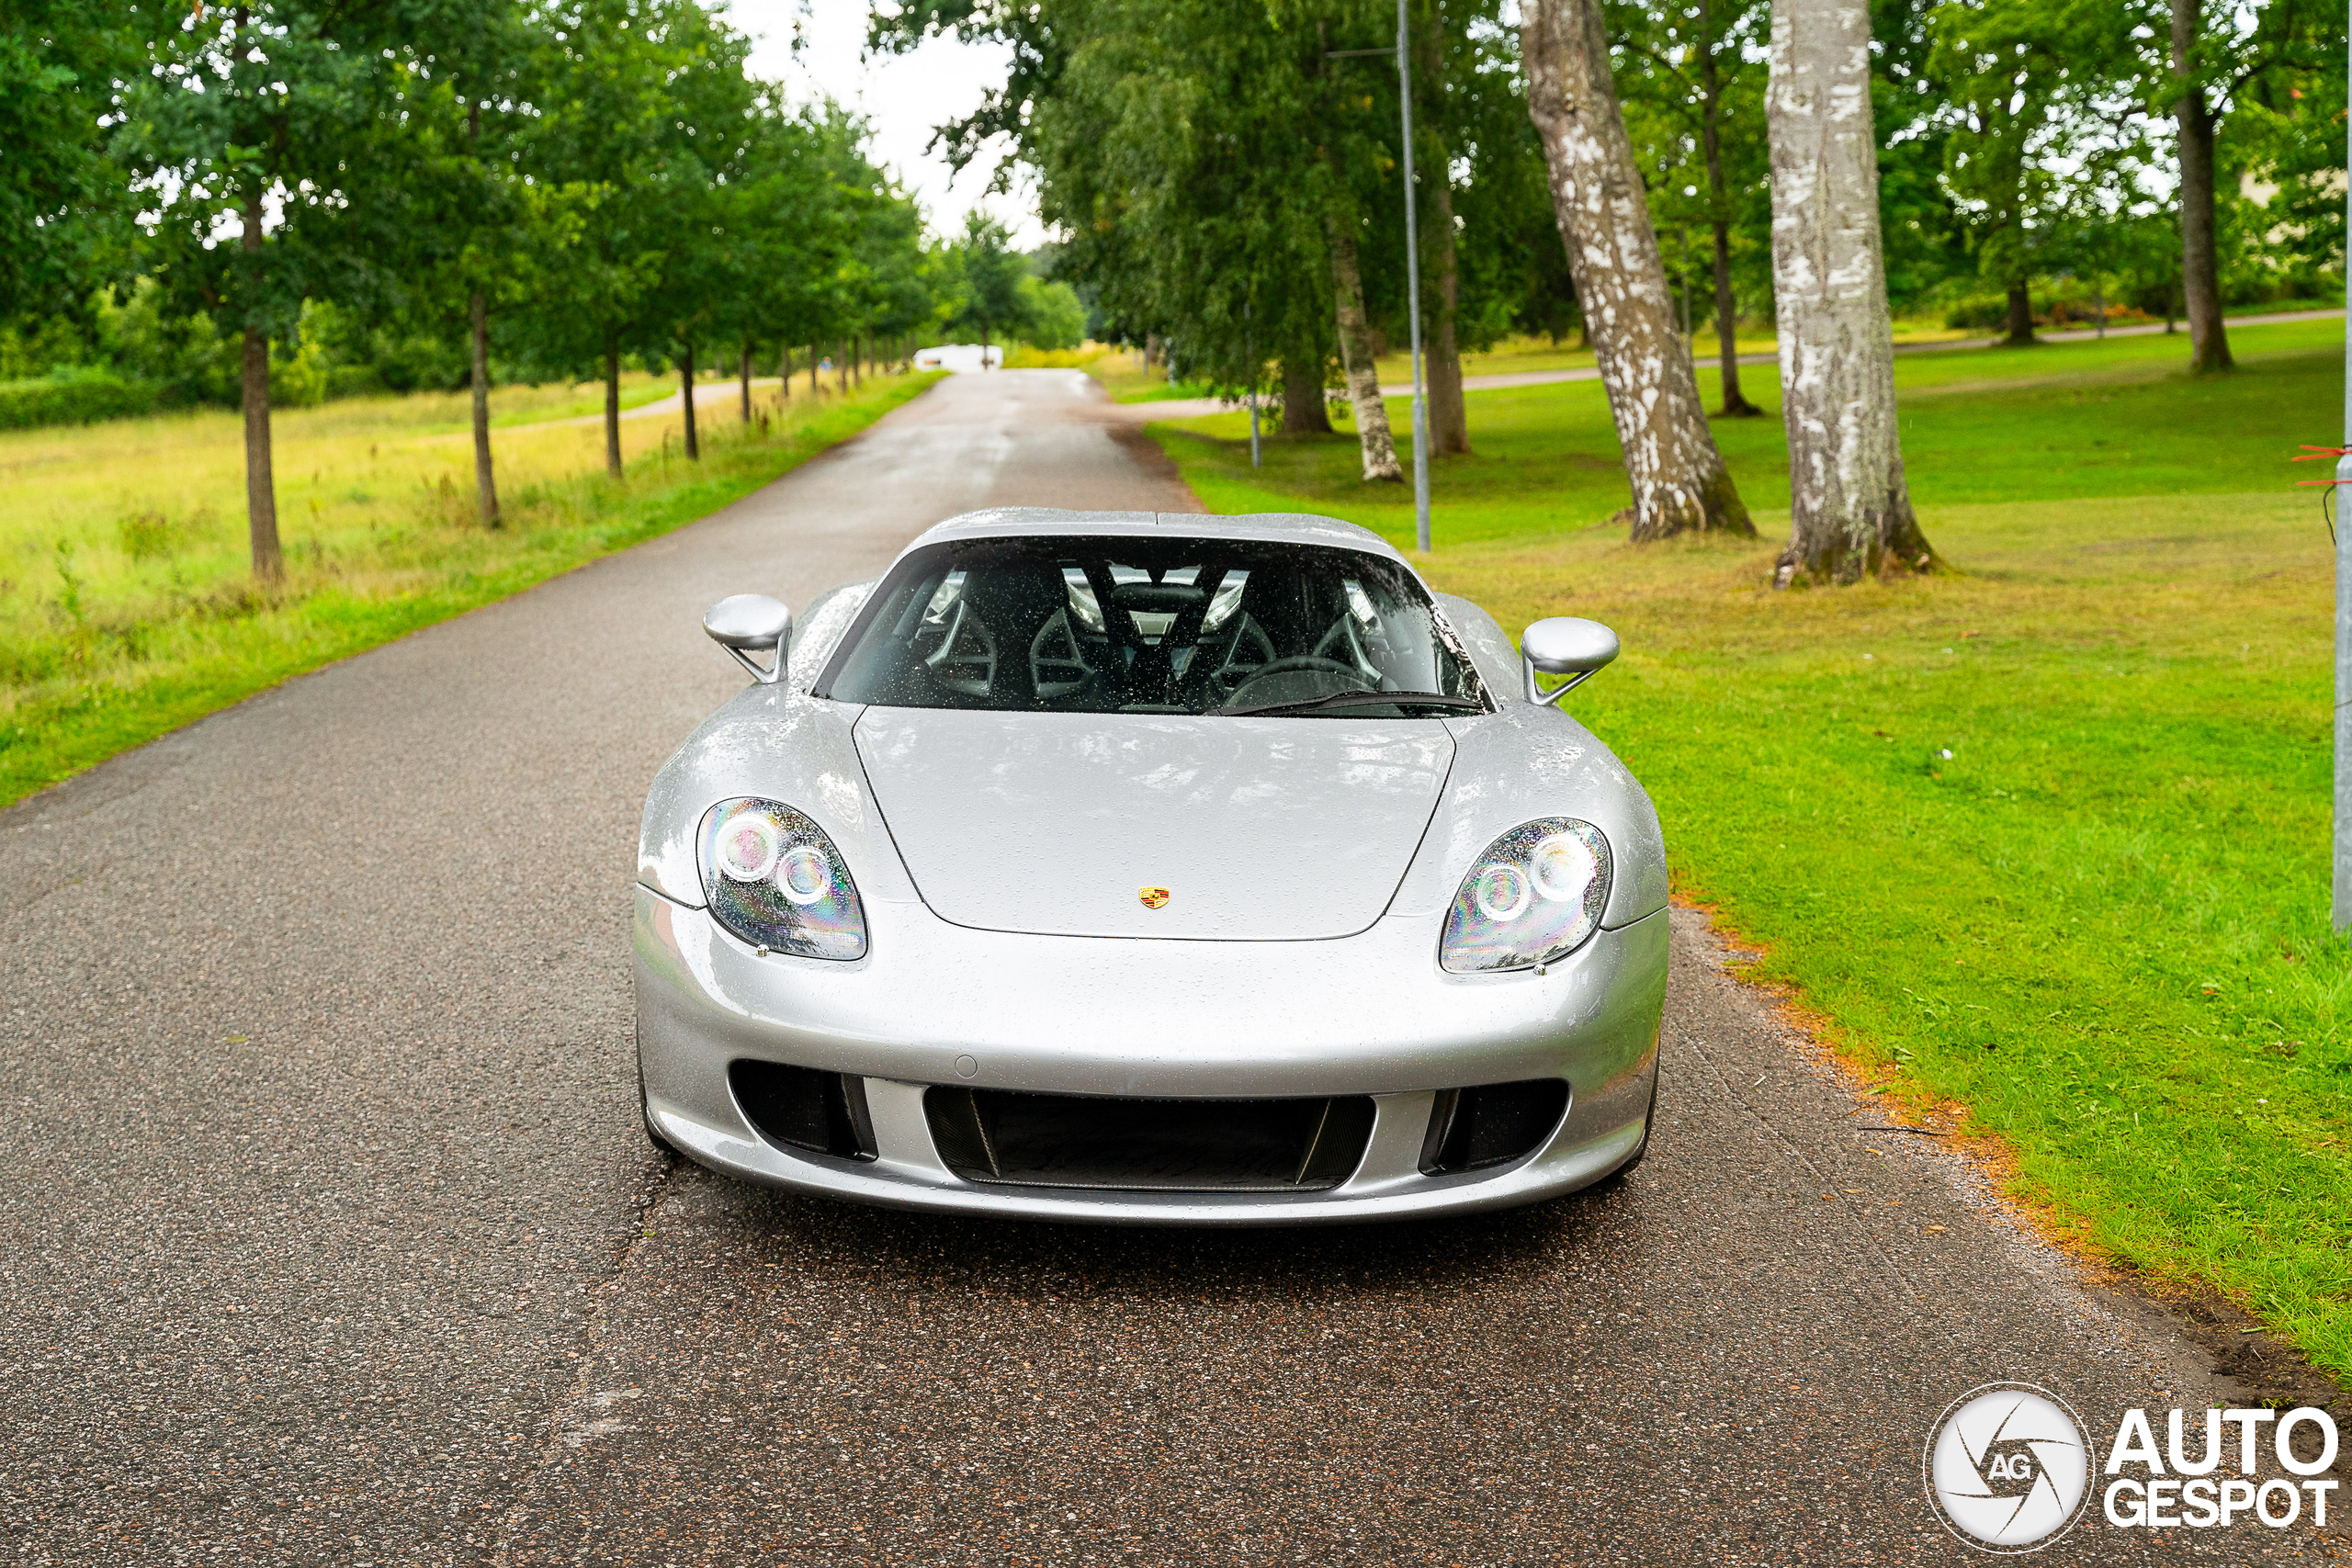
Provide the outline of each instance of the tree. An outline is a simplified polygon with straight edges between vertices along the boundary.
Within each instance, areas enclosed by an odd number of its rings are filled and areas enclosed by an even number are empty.
[[[642,347],[673,356],[681,375],[684,457],[700,458],[695,386],[698,347],[710,337],[729,333],[731,311],[745,280],[729,265],[756,248],[746,241],[778,219],[736,195],[748,172],[760,112],[743,68],[750,42],[691,0],[675,0],[658,12],[667,51],[663,132],[639,200],[662,240],[642,327]]]
[[[673,80],[696,67],[694,51],[713,24],[691,0],[566,0],[540,16],[548,48],[540,114],[529,139],[528,156],[536,174],[531,231],[546,236],[546,251],[535,260],[527,323],[536,358],[577,367],[597,367],[605,381],[607,471],[620,476],[619,376],[623,355],[650,348],[658,355],[674,346],[675,301],[662,299],[664,284],[674,280],[671,252],[681,242],[673,196],[684,163],[698,162],[673,96]]]
[[[1707,424],[1687,345],[1677,330],[1662,263],[1611,74],[1600,0],[1531,0],[1523,28],[1530,111],[1547,154],[1559,227],[1617,426],[1633,494],[1629,530],[1634,540],[1657,539],[1690,530],[1721,530],[1752,536],[1755,530]]]
[[[41,0],[17,0],[0,15],[0,143],[9,150],[0,165],[0,321],[68,310],[109,275],[119,276],[128,249],[126,174],[113,156],[117,135],[107,124],[119,108],[115,82],[130,74],[139,54],[119,9]]]
[[[1010,133],[1015,154],[1036,171],[1043,215],[1068,237],[1057,268],[1092,291],[1106,322],[1129,340],[1172,339],[1182,372],[1232,394],[1264,385],[1267,360],[1282,365],[1287,429],[1328,429],[1320,396],[1336,334],[1349,378],[1365,478],[1401,479],[1378,386],[1360,249],[1377,241],[1368,209],[1396,165],[1394,70],[1340,83],[1324,62],[1337,26],[1361,19],[1338,4],[1281,5],[1270,15],[1265,0],[1210,0],[1173,6],[1139,0],[1052,0],[1027,7],[943,0],[907,6],[875,24],[883,47],[906,48],[935,29],[1002,40],[1012,52],[1009,84],[972,118],[940,129],[952,158],[972,158],[991,134]]]
[[[393,182],[405,199],[411,220],[399,225],[404,312],[445,331],[453,324],[468,343],[478,515],[486,525],[497,526],[500,515],[490,431],[490,326],[493,302],[509,303],[519,292],[517,229],[526,218],[521,159],[533,114],[531,68],[537,41],[521,9],[509,0],[436,0],[423,29],[404,39],[393,63],[394,85],[389,111],[406,126],[390,149],[402,160],[402,176]]]
[[[2217,72],[2203,19],[2201,0],[2170,0],[2168,21],[2171,65],[2178,94],[2174,106],[2177,134],[2183,285],[2192,348],[2192,368],[2202,372],[2233,368],[2222,317],[2216,207],[2215,144],[2221,117],[2213,94]]]
[[[1875,142],[1868,113],[1870,42],[1868,13],[1837,0],[1773,0],[1768,109],[1772,182],[1773,246],[1784,419],[1791,467],[1792,536],[1775,565],[1775,586],[1808,581],[1850,582],[1880,570],[1928,570],[1935,559],[1912,512],[1900,451],[1893,379],[1891,321],[1881,255]]]
[[[2113,85],[2132,73],[2111,8],[2101,0],[1945,0],[1931,16],[1929,68],[1949,98],[1944,180],[1960,211],[1973,223],[1981,274],[2007,293],[2007,341],[2020,345],[2034,341],[2029,281],[2034,275],[2087,258],[2102,248],[2090,233],[2114,220],[2132,190],[2129,175],[2141,139],[2109,117],[2118,108],[2129,118],[2129,96],[2117,102]]]
[[[963,240],[953,249],[958,272],[960,302],[949,325],[978,331],[983,350],[983,364],[994,334],[1015,337],[1031,327],[1035,298],[1024,287],[1029,280],[1025,260],[1011,249],[1009,230],[1000,221],[977,209],[967,214]]]
[[[320,292],[356,298],[383,286],[373,261],[393,250],[387,220],[399,209],[395,194],[357,186],[385,163],[376,144],[388,128],[376,112],[384,83],[382,49],[407,18],[399,6],[352,10],[296,0],[261,1],[175,17],[150,42],[151,62],[129,104],[134,162],[161,195],[149,248],[152,268],[180,309],[200,309],[242,335],[241,400],[243,407],[251,558],[254,575],[267,582],[282,577],[273,473],[269,398],[269,344],[297,330],[303,299]]]
[[[2192,368],[2202,373],[2233,367],[2222,316],[2222,206],[2236,196],[2226,185],[2220,142],[2222,125],[2242,105],[2264,101],[2266,85],[2287,87],[2290,81],[2324,73],[2343,77],[2344,18],[2290,0],[2242,5],[2217,0],[2168,0],[2158,15],[2143,14],[2140,33],[2163,57],[2147,62],[2148,99],[2152,109],[2168,108],[2176,128],[2183,291],[2191,339]],[[2341,178],[2340,147],[2327,155]],[[2343,91],[2340,80],[2332,85],[2331,95]],[[2340,123],[2330,141],[2342,141]]]
[[[1618,71],[1629,131],[1647,173],[1652,211],[1680,209],[1706,226],[1712,240],[1712,277],[1722,394],[1721,416],[1752,417],[1762,413],[1741,391],[1736,341],[1737,304],[1733,280],[1734,238],[1745,207],[1763,187],[1761,71],[1755,60],[1768,26],[1769,0],[1623,0],[1609,6],[1608,17],[1625,65]]]

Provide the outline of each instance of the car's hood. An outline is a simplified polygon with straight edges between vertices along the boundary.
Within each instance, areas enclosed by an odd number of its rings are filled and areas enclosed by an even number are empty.
[[[1148,715],[1052,715],[872,707],[858,720],[854,739],[888,829],[927,905],[950,922],[990,930],[1089,936],[1250,940],[1332,938],[1365,931],[1385,909],[1426,829],[1447,776],[1453,741],[1437,720],[1259,719]],[[1166,904],[1152,908],[1143,892],[1166,888]]]

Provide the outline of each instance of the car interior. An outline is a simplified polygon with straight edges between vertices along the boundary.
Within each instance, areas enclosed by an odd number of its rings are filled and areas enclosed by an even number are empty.
[[[1348,693],[1419,694],[1453,699],[1480,697],[1476,675],[1435,622],[1435,610],[1410,574],[1376,556],[1337,548],[1251,541],[1122,539],[993,539],[935,547],[904,561],[879,588],[820,687],[822,695],[888,705],[1089,712],[1199,714],[1299,704]],[[1425,713],[1409,701],[1350,705],[1351,716]]]

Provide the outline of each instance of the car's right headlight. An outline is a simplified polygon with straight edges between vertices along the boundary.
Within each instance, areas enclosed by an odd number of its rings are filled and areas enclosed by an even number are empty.
[[[1451,973],[1476,973],[1517,969],[1550,962],[1576,949],[1596,931],[1609,895],[1612,866],[1609,841],[1594,825],[1569,818],[1543,818],[1521,825],[1494,840],[1472,865],[1455,896],[1443,931],[1441,966]]]
[[[834,960],[854,960],[864,956],[867,940],[861,902],[845,863],[823,830],[805,814],[786,804],[755,796],[721,801],[705,816],[700,837],[700,874],[710,913],[728,931],[763,950]]]

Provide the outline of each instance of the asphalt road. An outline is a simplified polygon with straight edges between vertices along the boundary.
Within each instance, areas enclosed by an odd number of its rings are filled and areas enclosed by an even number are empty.
[[[1650,1161],[1621,1189],[1503,1216],[1401,1227],[1257,1235],[1103,1232],[941,1221],[778,1196],[660,1162],[639,1136],[631,1076],[627,893],[640,795],[661,759],[741,679],[695,624],[708,601],[754,588],[791,600],[875,570],[922,525],[973,505],[1017,502],[1189,510],[1192,500],[1060,372],[955,378],[850,445],[704,523],[262,696],[1,815],[0,1562],[507,1563],[1949,1562],[1965,1558],[1921,1499],[1919,1446],[1933,1416],[1974,1383],[2012,1377],[2056,1388],[2106,1437],[2122,1405],[2245,1402],[2169,1318],[2094,1286],[2005,1224],[1932,1140],[1884,1133],[1729,978],[1696,919],[1679,913],[1660,1123]],[[2126,1534],[2088,1520],[2060,1550],[2075,1561],[2253,1560],[2313,1547],[2306,1530]]]

